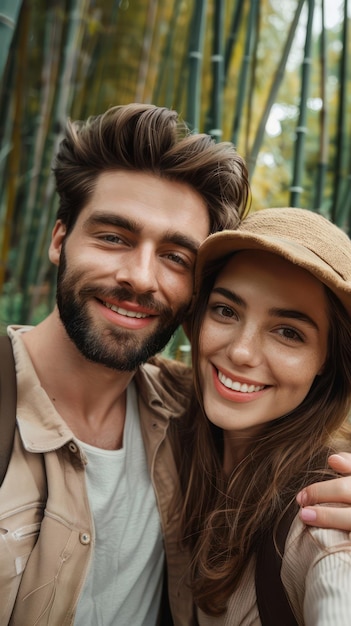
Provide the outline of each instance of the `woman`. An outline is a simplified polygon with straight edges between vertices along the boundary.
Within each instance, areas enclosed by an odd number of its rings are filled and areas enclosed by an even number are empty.
[[[188,421],[181,476],[185,499],[183,514],[184,543],[192,549],[192,586],[200,625],[216,624],[237,625],[260,624],[255,587],[256,556],[265,534],[274,535],[284,514],[294,508],[295,494],[305,486],[331,474],[327,467],[327,458],[332,452],[349,448],[350,435],[347,417],[351,406],[351,243],[346,234],[321,216],[304,209],[265,209],[247,217],[237,231],[225,231],[211,236],[200,248],[196,280],[198,294],[192,318],[191,333],[195,386],[198,402]],[[351,543],[346,532],[304,527],[296,510],[285,545],[281,574],[284,587],[298,624],[337,626],[351,624]]]

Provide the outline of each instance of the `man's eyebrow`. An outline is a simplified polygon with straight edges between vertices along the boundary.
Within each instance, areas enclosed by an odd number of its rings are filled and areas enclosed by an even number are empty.
[[[269,309],[269,315],[279,318],[295,319],[306,323],[315,329],[319,331],[319,327],[315,320],[305,313],[298,310],[292,309],[287,309],[276,307],[272,307],[274,308]],[[246,309],[246,303],[239,295],[232,291],[221,287],[215,287],[212,291],[212,293],[217,293],[224,296],[229,300],[238,305]]]
[[[135,234],[140,234],[142,231],[142,226],[135,221],[122,216],[109,213],[97,212],[87,218],[85,225],[88,228],[92,226],[99,225],[113,226],[121,228]],[[187,249],[195,254],[196,254],[201,242],[183,233],[176,231],[172,231],[168,230],[164,235],[162,239],[164,243],[170,243]]]
[[[137,234],[141,231],[141,227],[133,220],[131,220],[122,216],[110,213],[97,212],[90,216],[89,216],[85,222],[85,226],[88,227],[97,225],[116,226]]]
[[[177,231],[169,231],[164,234],[163,241],[166,243],[170,243],[187,249],[195,254],[196,254],[200,246],[201,242],[189,236]]]

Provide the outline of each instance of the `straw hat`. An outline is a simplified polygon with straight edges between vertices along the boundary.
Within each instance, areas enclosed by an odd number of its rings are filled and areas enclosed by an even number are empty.
[[[351,242],[346,233],[322,216],[311,211],[298,208],[272,208],[258,211],[250,215],[242,221],[237,230],[227,230],[216,233],[208,237],[199,249],[195,278],[195,291],[200,288],[203,270],[213,262],[240,250],[256,249],[272,252],[305,269],[330,288],[342,302],[351,316]]]

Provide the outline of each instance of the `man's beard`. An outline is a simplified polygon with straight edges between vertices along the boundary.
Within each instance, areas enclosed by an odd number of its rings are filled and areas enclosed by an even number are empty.
[[[178,327],[182,322],[189,307],[184,304],[174,316],[171,309],[154,300],[153,296],[147,294],[138,296],[131,291],[124,288],[116,288],[112,290],[102,290],[92,285],[81,288],[77,293],[75,287],[81,279],[83,272],[74,272],[68,273],[64,245],[61,252],[57,281],[57,302],[60,318],[69,337],[84,357],[89,360],[120,371],[132,371],[164,348]],[[111,326],[105,329],[104,334],[96,327],[87,309],[86,302],[88,297],[97,297],[100,301],[111,298],[121,302],[129,300],[142,306],[158,312],[158,324],[153,333],[143,339],[139,339],[136,331]]]

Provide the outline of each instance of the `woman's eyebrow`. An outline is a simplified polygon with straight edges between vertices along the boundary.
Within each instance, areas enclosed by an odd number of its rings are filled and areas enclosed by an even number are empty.
[[[231,301],[239,306],[246,308],[246,303],[239,295],[232,291],[222,287],[217,287],[213,288],[211,293],[217,293],[225,297]]]
[[[286,318],[295,319],[306,323],[317,330],[319,330],[319,327],[315,320],[305,313],[297,310],[291,309],[277,308],[273,308],[268,311],[273,316],[278,317],[282,317]]]

